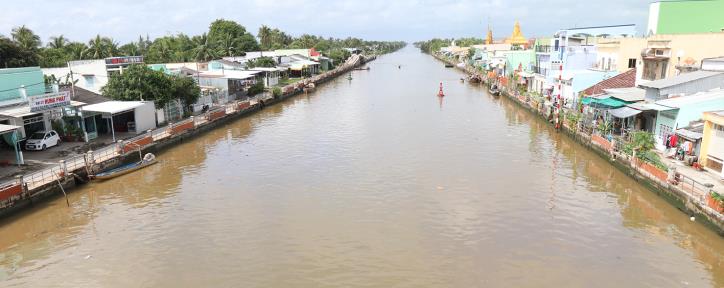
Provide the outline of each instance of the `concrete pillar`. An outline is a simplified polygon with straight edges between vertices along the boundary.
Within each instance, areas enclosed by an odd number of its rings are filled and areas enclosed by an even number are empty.
[[[18,175],[14,177],[16,178],[15,179],[17,183],[21,185],[21,187],[25,188],[23,176],[22,175]],[[23,191],[24,192],[25,192],[24,188]]]
[[[61,160],[59,161],[63,177],[68,175],[67,166],[65,160]]]

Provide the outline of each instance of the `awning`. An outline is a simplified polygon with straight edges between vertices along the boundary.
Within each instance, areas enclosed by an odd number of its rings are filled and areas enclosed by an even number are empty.
[[[30,112],[30,106],[26,103],[27,104],[8,107],[7,108],[7,109],[0,110],[0,115],[15,118],[21,118],[21,117],[33,115],[43,113],[41,112]]]
[[[609,110],[609,112],[613,117],[620,118],[627,118],[642,113],[642,111],[627,107],[624,107],[626,106],[616,109]]]
[[[583,105],[587,105],[595,107],[608,108],[617,108],[621,107],[626,106],[627,102],[615,98],[609,97],[584,97],[581,102]]]
[[[102,113],[107,113],[112,115],[131,110],[143,106],[147,102],[141,101],[109,101],[101,103],[94,104],[82,107],[83,112],[84,111]]]
[[[12,131],[21,128],[18,126],[10,125],[0,124],[0,134],[3,134],[7,132],[11,132]]]
[[[638,103],[634,103],[626,105],[626,106],[642,111],[663,111],[675,109],[668,107],[664,106],[653,103],[637,102]]]
[[[690,140],[696,141],[702,138],[704,134],[693,131],[686,129],[679,129],[675,131],[677,132],[675,133],[681,136]]]

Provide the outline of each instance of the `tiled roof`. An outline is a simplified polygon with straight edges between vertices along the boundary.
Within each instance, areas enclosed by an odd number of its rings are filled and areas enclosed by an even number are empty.
[[[95,93],[91,91],[75,86],[74,88],[75,92],[71,94],[73,98],[72,100],[86,103],[87,104],[96,104],[106,102],[111,100],[111,99],[100,94]],[[70,86],[60,87],[60,91],[70,91],[72,90]]]
[[[636,75],[636,69],[630,69],[630,70],[610,78],[602,81],[588,88],[583,91],[584,95],[596,95],[604,93],[606,89],[620,88],[635,87]]]

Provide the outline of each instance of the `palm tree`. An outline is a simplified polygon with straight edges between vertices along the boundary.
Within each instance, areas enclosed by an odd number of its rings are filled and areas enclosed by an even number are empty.
[[[258,33],[258,37],[259,37],[262,50],[266,49],[270,49],[270,48],[272,44],[272,29],[265,25],[262,25],[259,29]]]
[[[135,42],[131,42],[131,43],[126,44],[119,47],[119,52],[124,55],[129,56],[135,56],[140,55],[139,52],[139,48],[137,44]]]
[[[50,40],[48,44],[47,43],[48,47],[57,49],[61,49],[65,47],[65,46],[68,42],[66,38],[61,34],[60,36],[56,36],[50,37]]]
[[[215,58],[214,52],[213,52],[206,33],[201,34],[203,35],[198,36],[194,36],[192,40],[193,40],[195,47],[193,50],[193,55],[195,60],[200,61],[207,61],[211,60]]]
[[[112,57],[118,55],[118,43],[112,40],[114,39],[107,37],[103,37],[102,39],[103,45],[105,48],[107,55],[107,57]]]
[[[230,34],[224,34],[218,41],[219,55],[234,56],[235,52],[239,47],[239,41]]]
[[[85,53],[88,48],[85,43],[77,42],[72,42],[67,44],[66,44],[65,48],[68,52],[70,56],[70,60],[79,60],[84,59],[84,57]]]
[[[98,59],[105,58],[106,52],[105,44],[102,37],[98,34],[95,38],[91,39],[88,44],[88,48],[84,52],[84,58]]]
[[[27,49],[34,49],[38,48],[42,44],[39,36],[35,34],[32,30],[23,25],[23,26],[13,28],[11,34],[13,40],[19,44],[22,48]]]

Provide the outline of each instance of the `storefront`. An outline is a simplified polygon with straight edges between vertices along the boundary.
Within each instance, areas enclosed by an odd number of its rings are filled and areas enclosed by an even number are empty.
[[[82,111],[86,133],[90,136],[97,135],[110,134],[114,143],[117,139],[117,134],[122,133],[139,134],[151,129],[156,128],[156,112],[154,103],[150,101],[110,101],[91,105],[83,106]]]
[[[53,93],[48,93],[40,95],[28,97],[28,102],[0,109],[0,118],[4,118],[5,123],[21,127],[18,131],[21,140],[36,132],[48,131],[54,129],[52,122],[57,121],[61,122],[68,111],[77,111],[77,107],[84,104],[83,103],[70,100],[70,95],[66,92],[57,92]]]

